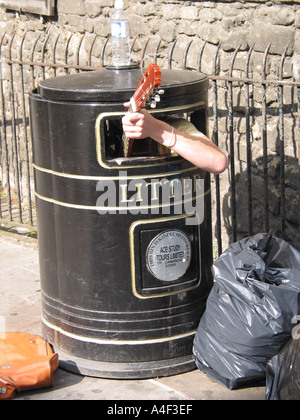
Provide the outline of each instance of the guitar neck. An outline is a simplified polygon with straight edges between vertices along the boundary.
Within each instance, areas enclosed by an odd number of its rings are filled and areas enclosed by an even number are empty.
[[[152,91],[160,86],[161,82],[161,72],[159,68],[156,64],[150,64],[137,87],[135,92],[130,101],[130,104],[128,112],[138,112],[141,110],[152,93]],[[123,139],[124,157],[130,157],[132,151],[134,140],[132,139],[128,139],[123,133]]]

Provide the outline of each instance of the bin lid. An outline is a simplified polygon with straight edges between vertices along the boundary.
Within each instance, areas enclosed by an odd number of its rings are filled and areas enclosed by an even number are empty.
[[[58,101],[89,102],[108,102],[117,103],[129,100],[135,90],[143,75],[143,71],[139,68],[127,69],[104,68],[98,71],[94,71],[52,78],[41,82],[39,86],[39,93],[43,98]],[[161,88],[165,90],[165,96],[174,95],[174,88],[176,88],[176,96],[186,96],[198,94],[207,91],[209,86],[209,80],[205,74],[193,71],[185,70],[162,70],[162,77]]]

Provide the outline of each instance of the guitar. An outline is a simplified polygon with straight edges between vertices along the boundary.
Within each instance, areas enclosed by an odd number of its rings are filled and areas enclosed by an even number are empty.
[[[130,100],[130,106],[128,112],[137,112],[146,105],[145,104],[151,101],[154,95],[155,101],[159,101],[160,99],[157,91],[161,83],[161,71],[158,65],[154,64],[150,64],[147,69],[138,85],[134,94]],[[134,139],[128,139],[124,133],[123,138],[124,157],[130,157],[133,149]],[[155,108],[155,102],[152,102],[151,106]],[[163,91],[160,91],[159,94],[163,94]]]

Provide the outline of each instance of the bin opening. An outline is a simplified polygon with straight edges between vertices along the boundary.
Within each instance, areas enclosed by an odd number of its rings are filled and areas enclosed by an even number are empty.
[[[110,161],[116,159],[123,158],[130,159],[134,158],[151,157],[158,157],[162,155],[170,154],[169,150],[165,149],[164,153],[160,152],[158,149],[159,144],[150,138],[141,139],[134,142],[132,153],[130,158],[125,158],[124,147],[123,134],[122,123],[120,118],[109,118],[104,121],[103,126],[103,130],[105,142],[105,154],[106,160]]]
[[[122,122],[122,116],[107,116],[102,120],[100,129],[102,138],[104,139],[104,144],[105,160],[109,162],[120,159],[132,160],[138,158],[155,158],[176,157],[178,155],[167,148],[161,145],[151,138],[147,138],[134,141],[133,149],[130,157],[125,157]],[[202,122],[205,121],[205,110],[199,110],[192,113],[163,114],[156,117],[169,123],[173,120],[186,120],[193,124],[196,128],[198,130],[205,133],[206,129]]]

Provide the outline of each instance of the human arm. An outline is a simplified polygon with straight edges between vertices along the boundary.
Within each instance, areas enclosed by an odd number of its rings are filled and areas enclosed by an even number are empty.
[[[144,109],[136,113],[128,113],[122,118],[123,129],[127,137],[133,139],[141,139],[150,137],[162,145],[170,148],[175,152],[196,166],[214,174],[219,174],[226,170],[227,164],[227,159],[223,152],[215,145],[211,141],[208,137],[201,133],[193,134],[189,134],[181,131],[173,127],[167,123],[157,119]]]

